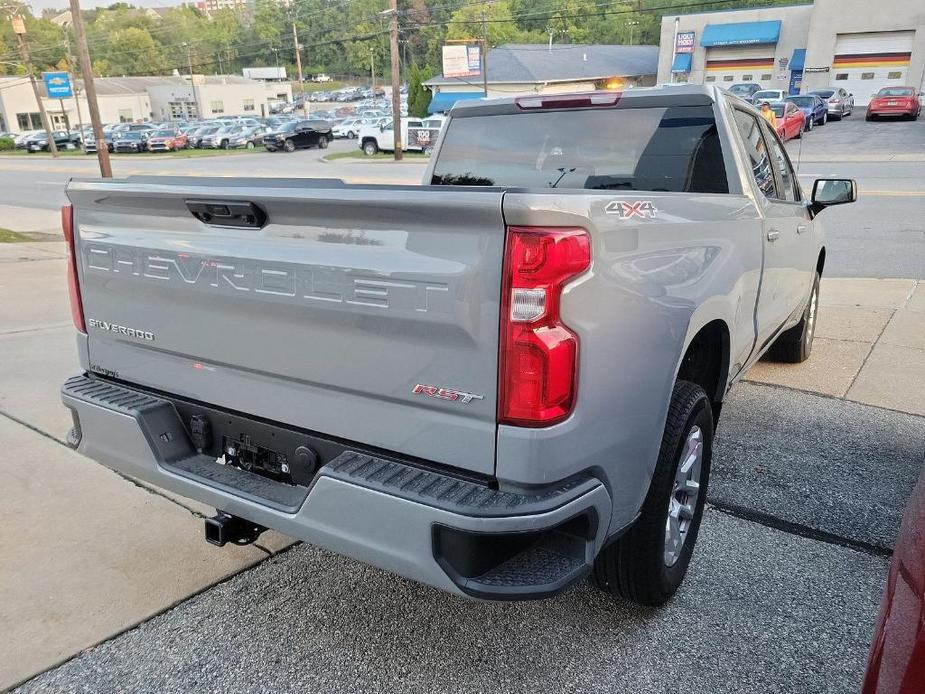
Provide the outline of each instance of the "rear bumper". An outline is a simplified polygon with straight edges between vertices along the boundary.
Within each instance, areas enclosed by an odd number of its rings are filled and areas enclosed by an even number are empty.
[[[62,390],[62,402],[74,412],[76,432],[71,437],[80,452],[114,470],[297,538],[449,592],[487,599],[533,599],[553,596],[587,573],[604,541],[611,514],[611,497],[599,480],[586,476],[527,494],[505,492],[412,463],[346,450],[321,466],[308,487],[285,485],[217,462],[194,451],[173,403],[150,394],[86,376],[70,379]]]
[[[902,107],[886,107],[868,108],[868,115],[883,116],[908,116],[916,114],[917,109],[913,107],[904,106]]]

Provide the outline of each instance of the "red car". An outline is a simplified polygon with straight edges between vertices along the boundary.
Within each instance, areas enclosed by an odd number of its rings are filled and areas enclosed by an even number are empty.
[[[876,627],[863,688],[863,694],[921,694],[925,689],[925,468],[921,476],[906,509],[891,562],[885,593]]]
[[[905,86],[883,87],[874,96],[868,106],[866,120],[871,121],[881,116],[898,116],[916,120],[921,113],[922,107],[920,96],[914,87]]]
[[[147,147],[148,151],[166,151],[177,150],[187,148],[189,144],[187,135],[178,130],[170,129],[163,129],[152,132],[147,141]]]
[[[779,102],[769,105],[775,114],[777,121],[777,132],[782,141],[786,142],[787,140],[795,138],[801,138],[805,125],[805,116],[801,110],[793,102]]]

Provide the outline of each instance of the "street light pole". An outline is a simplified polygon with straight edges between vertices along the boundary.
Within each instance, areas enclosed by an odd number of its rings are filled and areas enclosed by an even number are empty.
[[[54,135],[34,73],[31,57],[28,45],[24,38],[26,31],[23,19],[19,16],[13,16],[11,20],[22,58],[27,70],[32,88],[39,110],[42,125],[45,130],[48,140],[48,147],[53,157],[58,158],[58,151],[54,139]]]
[[[97,144],[97,154],[102,178],[112,178],[112,171],[108,148],[103,132],[89,51],[80,13],[79,0],[70,0],[70,7],[82,77],[95,139]]]

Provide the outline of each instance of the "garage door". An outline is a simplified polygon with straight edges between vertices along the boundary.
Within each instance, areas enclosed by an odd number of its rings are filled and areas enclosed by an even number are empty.
[[[844,88],[855,96],[855,105],[866,106],[874,93],[884,86],[906,85],[915,31],[897,31],[838,35],[833,63],[831,86]]]
[[[764,88],[770,87],[773,78],[774,60],[774,46],[763,45],[755,47],[727,47],[707,48],[705,71],[705,82],[714,83],[727,87],[735,83],[747,82],[760,84]]]

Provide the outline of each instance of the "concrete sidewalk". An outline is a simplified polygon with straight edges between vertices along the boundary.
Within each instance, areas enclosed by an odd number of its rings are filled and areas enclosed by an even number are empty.
[[[813,352],[809,360],[801,365],[786,365],[763,361],[752,368],[747,377],[752,381],[808,391],[917,415],[925,415],[925,282],[901,279],[839,279],[823,279],[820,294],[820,307]]]

